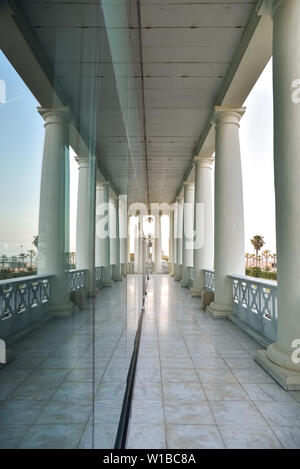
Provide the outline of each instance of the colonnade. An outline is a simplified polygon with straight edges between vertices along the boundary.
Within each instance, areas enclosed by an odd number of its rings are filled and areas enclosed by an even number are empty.
[[[215,288],[214,301],[208,306],[208,313],[215,318],[225,318],[232,313],[232,285],[229,275],[244,275],[244,236],[243,191],[239,134],[240,121],[246,108],[217,106],[213,118],[215,129],[215,158],[214,211],[212,200],[211,174],[214,161],[210,154],[199,154],[194,158],[195,174],[194,184],[186,180],[183,197],[179,195],[173,205],[170,218],[171,227],[170,254],[171,275],[183,286],[187,286],[187,272],[189,267],[194,267],[194,282],[191,294],[198,297],[204,289],[204,270],[215,270]],[[300,209],[300,160],[299,149],[300,107],[299,90],[300,70],[299,49],[297,45],[300,41],[300,0],[274,0],[269,3],[274,23],[273,40],[274,80],[274,154],[278,267],[278,340],[265,351],[257,354],[257,360],[279,381],[300,388],[300,362],[293,359],[294,343],[300,340],[300,318],[299,314],[300,294],[300,257],[298,224]],[[39,112],[45,120],[45,138],[41,185],[39,229],[39,259],[38,274],[53,274],[52,286],[54,293],[51,306],[58,316],[69,315],[72,307],[65,286],[65,271],[64,258],[67,228],[66,209],[66,184],[65,161],[68,145],[68,108],[50,109],[39,108]],[[109,182],[92,182],[91,155],[78,154],[79,174],[77,233],[77,268],[91,270],[93,264],[103,267],[103,285],[111,285],[113,280],[119,280],[125,272],[128,259],[127,233],[127,207],[111,189]],[[159,213],[156,217],[155,254],[155,272],[161,272],[161,217]],[[135,256],[135,268],[138,273],[141,267],[141,256]],[[141,236],[136,236],[135,253],[140,251]],[[93,246],[94,231],[107,232],[106,236],[97,236]],[[94,210],[96,210],[96,227],[92,223]],[[142,218],[140,214],[138,228],[141,233]],[[114,238],[108,237],[113,232]],[[93,293],[91,283],[89,289]]]

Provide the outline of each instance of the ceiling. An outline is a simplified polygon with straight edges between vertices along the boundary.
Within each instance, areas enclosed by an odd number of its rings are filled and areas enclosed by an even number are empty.
[[[218,94],[235,55],[246,25],[256,4],[257,0],[139,0],[104,0],[102,12],[97,1],[62,0],[46,1],[21,0],[16,2],[19,14],[25,17],[33,34],[33,39],[40,48],[40,61],[44,69],[48,70],[45,64],[49,64],[53,74],[51,79],[55,89],[60,91],[63,102],[71,105],[76,125],[90,146],[96,148],[99,166],[105,177],[110,179],[118,192],[128,194],[130,201],[153,202],[172,202],[194,154],[195,149],[209,119]]]

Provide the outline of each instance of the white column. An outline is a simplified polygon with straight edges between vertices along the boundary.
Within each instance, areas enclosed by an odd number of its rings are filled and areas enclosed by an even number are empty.
[[[45,134],[41,180],[39,222],[38,247],[39,251],[38,262],[38,274],[51,274],[55,276],[51,279],[50,306],[50,312],[56,316],[61,317],[71,316],[72,312],[72,304],[69,299],[69,294],[65,271],[65,252],[66,200],[65,173],[66,159],[68,155],[68,108],[52,109],[38,108],[39,112],[45,121]]]
[[[131,231],[130,229],[131,223],[131,217],[132,216],[128,215],[128,226],[128,234],[127,251],[127,262],[129,263],[131,261],[130,256],[131,252],[130,254],[131,235]],[[128,272],[128,266],[127,268],[127,274]],[[130,273],[132,273],[131,270]]]
[[[177,242],[178,222],[178,203],[177,201],[173,204],[174,210],[174,228],[173,237],[174,241],[173,246],[173,275],[174,279],[175,279],[177,268]]]
[[[139,251],[140,247],[139,238],[139,221],[138,217],[135,217],[134,234],[134,272],[135,274],[139,273],[140,261],[139,259],[140,255]]]
[[[154,263],[154,272],[157,273],[162,273],[162,260],[161,239],[161,213],[156,213],[154,216],[154,224],[155,222],[154,229],[154,256],[155,254]]]
[[[181,286],[188,287],[189,285],[189,267],[193,267],[193,245],[194,223],[194,184],[190,182],[184,182],[184,195],[183,218],[183,225],[182,260],[182,275]]]
[[[143,271],[143,255],[144,251],[143,244],[143,233],[144,235],[143,228],[143,215],[144,214],[140,213],[138,218],[139,236],[139,261],[138,265],[139,273],[142,273]]]
[[[102,267],[101,272],[101,286],[111,286],[112,282],[110,272],[110,253],[109,222],[109,182],[102,182],[100,183],[96,183],[96,229],[95,252],[95,261],[96,267]]]
[[[173,277],[174,275],[174,210],[170,210],[169,215],[169,264],[169,268],[170,276]]]
[[[183,198],[181,197],[177,197],[177,229],[176,238],[177,236],[176,245],[176,269],[175,273],[174,278],[176,281],[180,281],[182,277],[182,250],[183,222]]]
[[[119,223],[120,245],[120,252],[121,274],[125,277],[127,273],[128,251],[129,240],[128,237],[128,227],[127,204],[127,196],[119,196],[119,217],[120,225]]]
[[[216,107],[215,112],[216,144],[215,149],[215,232],[214,240],[215,262],[215,289],[214,300],[206,310],[214,317],[226,317],[232,313],[232,280],[228,277],[231,273],[245,275],[244,250],[244,230],[243,197],[241,162],[239,136],[239,122],[246,108],[236,108]]]
[[[94,178],[91,174],[90,157],[83,155],[79,155],[75,157],[78,164],[79,173],[78,180],[77,218],[76,237],[76,269],[79,270],[83,269],[88,271],[88,295],[95,295],[94,280],[94,258],[93,260],[94,250],[93,246],[94,238],[94,195],[95,185]]]
[[[203,269],[212,270],[213,266],[214,237],[213,230],[213,218],[212,195],[212,172],[213,158],[201,156],[194,159],[195,173],[195,201],[194,224],[195,233],[194,254],[194,278],[193,287],[190,294],[194,297],[199,297],[204,289],[204,276]]]
[[[117,196],[110,198],[110,245],[112,252],[111,260],[112,268],[112,278],[114,281],[118,281],[122,280],[121,272],[120,257],[120,249],[119,226],[119,198]]]
[[[299,137],[300,117],[300,0],[273,1],[273,49],[274,109],[274,160],[276,211],[277,265],[278,279],[277,300],[278,314],[278,332],[277,343],[270,345],[266,352],[258,352],[256,359],[286,389],[300,389],[300,317],[299,313],[300,297],[300,259],[299,236],[300,190],[299,179],[300,171]]]

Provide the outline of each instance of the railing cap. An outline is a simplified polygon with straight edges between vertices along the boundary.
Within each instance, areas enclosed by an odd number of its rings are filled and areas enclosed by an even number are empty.
[[[20,277],[17,277],[9,279],[0,280],[0,286],[7,285],[5,284],[20,283],[24,283],[24,282],[36,280],[49,278],[55,276],[52,274],[40,274],[36,275]]]
[[[270,280],[256,277],[254,277],[243,275],[235,274],[237,275],[231,274],[233,275],[229,275],[230,278],[258,284],[265,285],[270,287],[277,288],[277,281]]]

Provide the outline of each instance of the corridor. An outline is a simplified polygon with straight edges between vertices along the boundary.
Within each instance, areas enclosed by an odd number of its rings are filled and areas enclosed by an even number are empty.
[[[199,299],[190,297],[188,289],[179,287],[178,282],[166,275],[153,275],[149,283],[132,407],[127,448],[156,448],[181,449],[214,448],[300,448],[300,392],[285,392],[253,359],[254,352],[261,347],[228,320],[213,320],[207,314],[199,310]]]

